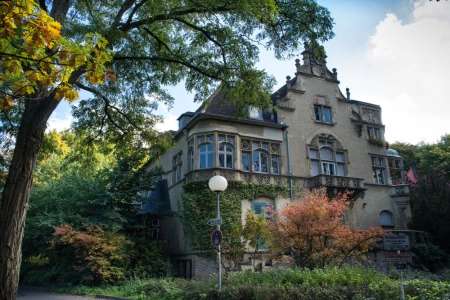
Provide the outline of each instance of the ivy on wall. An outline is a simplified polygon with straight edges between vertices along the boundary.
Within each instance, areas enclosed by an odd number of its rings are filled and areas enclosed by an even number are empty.
[[[223,240],[221,246],[223,254],[229,259],[233,260],[244,253],[245,242],[243,242],[241,237],[242,227],[242,200],[251,200],[261,197],[265,197],[275,199],[279,196],[285,197],[289,197],[289,188],[285,186],[234,181],[230,181],[226,190],[220,194],[220,213],[222,220],[221,230],[223,234]],[[207,181],[194,181],[184,185],[180,205],[181,209],[181,218],[185,229],[185,233],[190,241],[194,251],[197,251],[199,255],[207,257],[214,257],[216,248],[212,245],[211,238],[212,231],[216,228],[207,225],[207,220],[217,217],[216,194],[209,189]]]

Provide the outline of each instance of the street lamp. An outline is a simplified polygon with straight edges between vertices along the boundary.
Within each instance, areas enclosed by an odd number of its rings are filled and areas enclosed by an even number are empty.
[[[220,216],[220,200],[219,196],[220,192],[222,192],[226,189],[228,184],[226,178],[222,177],[223,176],[216,175],[209,180],[209,188],[214,192],[216,192],[217,206],[217,220],[220,220],[218,223],[217,227],[217,231],[221,232],[220,231],[221,217]],[[221,291],[221,252],[220,243],[218,246],[218,290]]]

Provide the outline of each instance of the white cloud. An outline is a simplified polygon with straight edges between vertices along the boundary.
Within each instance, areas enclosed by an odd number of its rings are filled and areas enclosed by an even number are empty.
[[[443,6],[438,2],[422,0],[414,4],[413,17],[411,23],[404,23],[393,14],[387,14],[384,20],[379,23],[374,34],[369,40],[369,46],[365,62],[370,68],[371,75],[364,87],[361,99],[382,105],[383,112],[383,121],[386,126],[386,137],[388,141],[407,141],[411,143],[417,143],[421,141],[436,142],[444,133],[450,133],[450,128],[448,120],[450,86],[447,73],[450,67],[450,6]]]
[[[177,116],[173,114],[169,113],[164,117],[164,121],[163,123],[159,123],[155,126],[156,130],[160,131],[177,130],[178,128],[178,116]]]
[[[48,122],[48,125],[46,130],[47,132],[53,130],[62,131],[70,128],[70,127],[72,123],[73,119],[72,115],[68,114],[66,114],[62,117],[57,117],[56,115],[51,117]]]

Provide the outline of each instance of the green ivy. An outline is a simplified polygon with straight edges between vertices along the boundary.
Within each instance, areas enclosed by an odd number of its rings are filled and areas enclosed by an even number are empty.
[[[184,190],[182,194],[181,213],[181,218],[184,225],[186,235],[189,239],[193,248],[200,255],[207,257],[211,257],[215,255],[215,247],[212,245],[211,238],[212,231],[216,228],[207,225],[207,220],[217,217],[216,204],[216,194],[209,189],[207,181],[194,181],[184,185]],[[246,199],[251,200],[262,196],[275,199],[279,196],[288,197],[290,189],[286,186],[230,181],[226,190],[220,194],[220,213],[222,220],[221,230],[223,234],[222,248],[234,253],[243,251],[245,245],[242,243],[240,233],[242,230],[242,207],[241,202]]]

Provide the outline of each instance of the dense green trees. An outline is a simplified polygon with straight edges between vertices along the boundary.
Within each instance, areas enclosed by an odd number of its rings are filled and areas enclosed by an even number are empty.
[[[405,160],[405,169],[415,165],[417,177],[417,184],[411,183],[411,203],[412,217],[409,225],[410,229],[420,230],[428,232],[431,236],[434,243],[450,254],[450,221],[449,217],[450,213],[450,134],[445,134],[438,142],[433,144],[421,143],[417,145],[413,145],[405,143],[398,143],[391,144],[391,148],[396,149]]]
[[[154,276],[167,275],[170,271],[169,265],[162,254],[157,241],[153,240],[150,231],[143,226],[144,216],[138,217],[131,204],[140,190],[150,190],[162,173],[158,168],[147,173],[141,166],[149,159],[148,151],[126,147],[116,147],[112,144],[95,144],[96,148],[91,150],[89,158],[83,155],[84,138],[75,136],[72,132],[50,132],[44,136],[44,145],[35,175],[35,182],[30,194],[30,204],[23,243],[23,254],[25,261],[23,276],[25,280],[35,283],[52,282],[63,282],[93,284],[107,282],[116,282],[132,276]]]
[[[0,89],[1,142],[13,154],[2,193],[0,224],[0,299],[14,299],[16,294],[21,257],[20,248],[32,180],[48,119],[62,99],[73,101],[78,95],[77,90],[84,90],[93,94],[92,99],[82,100],[74,110],[75,127],[83,131],[90,140],[107,139],[114,143],[124,143],[136,145],[160,145],[167,140],[152,127],[159,118],[153,114],[158,103],[171,104],[173,99],[164,87],[184,81],[187,90],[196,93],[196,101],[204,100],[217,89],[242,108],[247,105],[261,106],[269,102],[269,93],[275,80],[263,71],[255,69],[254,65],[258,60],[258,46],[262,45],[273,50],[277,58],[284,58],[295,54],[304,42],[316,39],[322,41],[331,38],[333,22],[328,11],[312,0],[190,1],[173,1],[123,0],[88,1],[52,0],[34,1],[15,0],[0,2],[0,17],[3,25],[0,29],[2,83]]]

